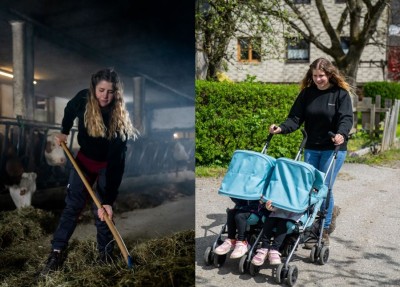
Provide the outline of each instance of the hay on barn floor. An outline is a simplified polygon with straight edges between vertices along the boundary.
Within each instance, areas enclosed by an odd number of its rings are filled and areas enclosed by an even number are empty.
[[[56,219],[52,213],[30,207],[25,207],[25,208],[14,210],[15,211],[0,212],[0,250],[16,244],[18,244],[24,241],[28,241],[37,239],[50,232],[55,228]]]
[[[44,278],[39,278],[38,273],[43,267],[49,251],[51,234],[54,230],[54,219],[53,214],[31,208],[25,210],[8,212],[0,212],[0,286],[37,286],[41,287],[58,286],[97,286],[194,286],[195,277],[194,268],[195,252],[194,231],[190,230],[179,232],[174,235],[139,243],[133,238],[124,238],[134,263],[134,268],[129,270],[117,247],[115,249],[116,258],[111,264],[98,264],[97,259],[97,252],[95,239],[82,241],[74,240],[70,242],[67,258],[61,270],[52,273]],[[48,228],[50,224],[52,228]]]

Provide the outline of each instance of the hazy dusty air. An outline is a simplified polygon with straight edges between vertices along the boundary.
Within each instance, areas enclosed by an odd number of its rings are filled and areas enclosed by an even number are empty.
[[[16,123],[7,133],[15,133],[5,136],[7,128],[4,118],[15,118],[13,99],[14,84],[11,78],[0,75],[0,150],[6,143],[3,138],[15,138],[24,133],[22,146],[29,146],[32,133],[38,138],[35,152],[26,153],[28,157],[38,153],[36,165],[24,166],[24,172],[35,172],[37,189],[32,197],[32,205],[44,207],[49,200],[62,204],[65,179],[68,168],[48,164],[45,160],[46,139],[61,123],[65,104],[80,90],[88,87],[91,74],[104,67],[114,67],[121,77],[124,85],[124,98],[131,117],[141,127],[141,136],[137,141],[128,143],[126,168],[116,209],[121,211],[158,206],[163,203],[182,198],[193,198],[190,202],[194,204],[194,13],[194,4],[190,1],[180,0],[173,3],[163,1],[151,3],[147,1],[99,1],[91,0],[78,2],[70,1],[59,2],[18,0],[0,4],[0,37],[2,41],[0,48],[0,71],[13,74],[13,36],[10,21],[22,21],[26,28],[23,32],[26,41],[24,57],[33,63],[33,79],[36,83],[33,88],[33,105],[35,125],[25,124],[24,129]],[[15,208],[7,190],[2,188],[0,196],[7,200],[1,200],[0,210]],[[194,225],[194,210],[185,216],[187,225]],[[70,137],[71,150],[77,151],[76,133]],[[48,189],[60,188],[61,192],[54,192],[48,197]],[[6,156],[2,155],[2,166],[6,161]],[[23,114],[22,121],[27,117]]]

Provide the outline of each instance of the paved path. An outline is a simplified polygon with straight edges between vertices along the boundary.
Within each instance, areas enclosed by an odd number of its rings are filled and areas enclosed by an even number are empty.
[[[291,263],[297,266],[299,270],[299,277],[295,286],[372,286],[400,286],[400,169],[353,164],[344,164],[335,184],[334,191],[336,203],[342,208],[341,213],[337,220],[338,227],[331,237],[330,255],[328,264],[320,265],[310,263],[308,257],[311,252],[300,247]],[[212,244],[226,219],[225,209],[233,205],[229,198],[216,194],[222,178],[197,178],[196,183],[196,286],[227,286],[231,287],[240,286],[277,286],[272,275],[272,268],[267,265],[263,267],[258,275],[254,277],[247,274],[241,275],[238,270],[238,260],[227,259],[226,263],[220,269],[210,266],[205,266],[203,260],[204,249]]]

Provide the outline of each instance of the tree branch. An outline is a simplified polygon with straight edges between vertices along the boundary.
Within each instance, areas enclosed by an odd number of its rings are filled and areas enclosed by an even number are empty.
[[[324,52],[328,54],[330,54],[332,53],[331,49],[324,45],[319,41],[318,42],[317,38],[312,32],[308,34],[295,23],[294,22],[289,20],[288,23],[291,27],[299,33],[303,38],[312,43],[318,48]]]
[[[332,46],[336,46],[336,47],[340,46],[340,35],[338,35],[337,31],[333,28],[331,24],[327,13],[326,12],[324,5],[321,0],[316,0],[316,6],[322,23],[325,29],[331,40],[332,44]]]
[[[349,9],[347,5],[345,9],[344,9],[342,13],[336,29],[339,35],[342,33],[343,29],[343,28],[345,25],[345,23],[347,19],[349,13]]]
[[[380,0],[374,5],[376,6],[369,5],[368,10],[365,15],[364,23],[363,28],[361,34],[363,35],[362,40],[366,45],[376,30],[378,21],[383,11],[389,3],[389,0]],[[371,5],[370,1],[364,0],[363,1],[364,3],[369,2]]]
[[[372,7],[371,1],[369,0],[363,0],[364,4],[366,5],[368,10],[370,10]]]
[[[312,35],[314,34],[311,26],[306,19],[307,17],[304,16],[302,12],[298,9],[296,4],[295,3],[294,5],[292,0],[285,0],[285,2],[292,10],[298,17],[298,18],[303,24],[311,36]],[[293,22],[288,19],[289,21],[287,22]]]

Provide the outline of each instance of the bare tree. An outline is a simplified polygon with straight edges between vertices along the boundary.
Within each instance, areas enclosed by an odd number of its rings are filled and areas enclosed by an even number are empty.
[[[370,44],[384,46],[387,41],[382,42],[374,38],[378,23],[383,12],[391,0],[378,0],[374,1],[366,0],[347,0],[343,10],[339,16],[339,20],[335,28],[329,19],[323,0],[315,0],[317,10],[323,27],[330,40],[330,43],[323,43],[320,36],[316,34],[315,28],[309,23],[310,16],[305,14],[292,0],[283,0],[294,14],[290,14],[290,16],[284,19],[290,26],[301,35],[301,37],[313,44],[322,51],[333,58],[338,68],[348,77],[351,84],[355,86],[357,73],[361,57],[365,47]],[[349,48],[346,54],[342,49],[340,36],[342,36],[347,25],[349,25]],[[282,12],[278,11],[268,11],[265,13],[282,18]]]
[[[292,35],[292,30],[287,31],[288,28],[293,30],[302,38],[313,44],[327,55],[331,56],[338,67],[348,78],[351,84],[355,86],[357,73],[362,53],[367,45],[379,45],[383,47],[387,42],[375,38],[378,22],[390,0],[347,0],[335,26],[331,23],[323,0],[315,0],[316,6],[322,26],[329,39],[329,43],[322,42],[320,36],[310,22],[310,15],[306,14],[299,4],[292,0],[271,1],[265,0],[197,0],[196,19],[196,36],[197,50],[203,53],[207,72],[207,79],[214,79],[217,71],[221,69],[223,58],[228,60],[227,49],[230,39],[236,36],[238,32],[247,33],[251,35],[262,34],[266,43],[279,51],[277,37],[281,38],[287,36],[286,32]],[[348,28],[349,34],[349,48],[346,54],[343,50],[340,38]],[[280,24],[281,29],[276,29],[276,23]]]

